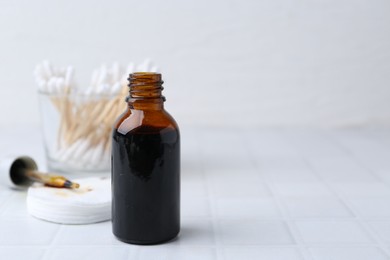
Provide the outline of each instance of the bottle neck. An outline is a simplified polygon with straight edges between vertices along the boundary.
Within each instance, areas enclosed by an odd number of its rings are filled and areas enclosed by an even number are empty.
[[[163,110],[164,108],[163,104],[166,98],[162,94],[163,87],[162,86],[163,82],[162,79],[161,74],[152,72],[137,72],[132,74],[128,77],[130,90],[127,100],[130,109],[143,110]]]

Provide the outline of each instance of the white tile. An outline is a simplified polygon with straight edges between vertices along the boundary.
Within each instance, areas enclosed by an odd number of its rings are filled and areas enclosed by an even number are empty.
[[[11,195],[12,196],[11,190],[10,192],[7,187],[0,186],[0,212],[0,216],[3,215],[4,208],[7,203],[7,199],[8,201]],[[1,190],[1,189],[5,188],[3,189],[5,190]]]
[[[292,144],[299,154],[301,154],[307,158],[314,157],[330,157],[341,156],[345,155],[345,151],[344,151],[331,141],[327,134],[327,132],[319,130],[314,131],[310,130],[301,130],[297,131],[291,130],[284,134],[291,144]]]
[[[187,184],[198,185],[203,185],[206,183],[206,179],[205,174],[203,170],[201,171],[194,170],[189,170],[189,171],[181,173],[181,183],[185,185]]]
[[[181,152],[183,161],[185,161],[186,158],[198,158],[200,155],[199,151],[200,151],[199,141],[198,141],[194,139],[186,138],[187,136],[181,139]],[[186,155],[190,156],[192,157],[187,157]]]
[[[141,260],[184,260],[182,259],[189,260],[212,260],[217,259],[215,249],[206,247],[189,247],[171,246],[167,247],[163,246],[155,246],[151,247],[141,247],[139,250],[138,259]]]
[[[388,170],[381,170],[375,171],[375,175],[383,181],[389,185],[390,183],[390,169],[386,169]]]
[[[388,155],[390,151],[389,145],[386,145],[383,141],[385,140],[375,140],[375,134],[366,135],[363,133],[359,133],[353,137],[350,133],[345,135],[340,140],[343,146],[347,148],[351,153],[367,167],[373,170],[379,170],[384,169],[390,170],[390,164],[388,159]]]
[[[182,168],[181,171],[181,181],[187,183],[204,183],[206,179],[205,180],[205,175],[203,169],[197,169],[193,168],[189,169]]]
[[[112,228],[111,221],[106,221],[106,222],[84,225],[66,225],[62,226],[55,242],[56,245],[120,245],[123,243],[118,241],[115,237],[112,232]]]
[[[5,217],[11,218],[20,217],[28,217],[26,202],[26,192],[24,191],[15,190],[7,199],[4,203],[2,211],[2,215]]]
[[[207,160],[203,161],[208,164],[209,163],[220,162],[221,160],[228,165],[237,161],[241,161],[245,159],[245,155],[247,155],[247,151],[243,137],[235,133],[230,134],[222,133],[218,133],[211,135],[208,133],[205,134],[210,136],[207,137],[205,136],[202,137],[200,149],[202,156],[207,159],[212,158],[212,160]],[[237,159],[235,160],[223,160],[223,158],[230,159]]]
[[[183,217],[208,217],[211,215],[209,202],[207,198],[199,198],[195,197],[191,198],[185,197],[182,199],[181,208],[181,213]]]
[[[231,154],[227,155],[222,155],[219,153],[212,153],[204,158],[202,161],[202,165],[206,175],[210,173],[216,172],[233,171],[244,174],[244,173],[254,169],[255,165],[252,163],[251,159],[247,154],[243,155],[235,155]]]
[[[306,220],[308,221],[297,221],[295,222],[300,234],[300,235],[305,243],[312,244],[322,243],[323,244],[333,244],[337,245],[348,244],[367,243],[371,243],[372,241],[371,237],[368,234],[357,222],[344,220],[324,221]]]
[[[181,195],[183,198],[206,198],[208,195],[208,193],[206,185],[204,182],[186,182],[182,181],[181,184]]]
[[[181,176],[182,180],[190,180],[193,178],[191,177],[203,176],[203,173],[204,171],[200,160],[189,160],[183,161],[182,159],[181,164]]]
[[[369,198],[363,199],[365,198],[359,199],[360,198],[354,199],[350,199],[349,201],[354,207],[356,209],[358,214],[363,217],[390,217],[390,198],[383,198],[377,197],[379,198]]]
[[[265,175],[268,180],[275,182],[314,182],[319,180],[316,176],[308,166],[306,162],[302,158],[290,157],[284,157],[276,156],[274,157],[263,157],[259,159],[256,163],[258,167],[261,174]]]
[[[219,198],[252,198],[269,197],[271,194],[269,190],[266,185],[262,182],[259,181],[255,183],[251,182],[243,183],[242,182],[238,183],[233,182],[225,183],[213,183],[212,188],[212,193],[214,197]]]
[[[243,167],[239,169],[218,169],[211,171],[207,171],[206,170],[205,175],[208,181],[216,183],[251,183],[261,181],[260,176],[258,172],[255,168],[256,167],[251,167],[245,168]]]
[[[238,199],[233,198],[229,199],[216,199],[215,202],[216,213],[218,218],[242,218],[240,217],[249,218],[257,218],[261,217],[264,218],[268,218],[279,217],[280,213],[274,199],[270,198],[244,198]]]
[[[289,170],[260,170],[260,173],[264,174],[267,179],[268,180],[274,182],[298,183],[301,182],[314,182],[318,181],[318,178],[311,170],[307,169],[297,170],[291,169]]]
[[[247,130],[246,141],[249,146],[254,153],[259,157],[270,156],[297,156],[297,149],[291,145],[288,141],[286,141],[282,134],[274,131],[270,132],[266,130],[257,130],[253,131]]]
[[[231,147],[242,147],[244,143],[244,137],[241,129],[233,128],[235,129],[220,128],[222,129],[209,128],[205,131],[199,132],[200,138],[198,139],[202,141],[202,146],[210,150],[218,150],[222,148],[225,152],[226,151],[225,147],[229,147],[228,153],[232,151]]]
[[[386,149],[380,149],[372,150],[370,155],[366,155],[363,153],[354,153],[354,155],[364,163],[367,167],[368,168],[375,171],[386,170],[390,170],[390,163],[388,159],[388,154],[390,154],[390,148],[389,150],[389,145],[380,144]]]
[[[326,198],[294,197],[282,199],[284,202],[288,210],[289,215],[292,217],[309,217],[307,218],[316,217],[350,217],[354,216],[351,213],[341,201],[336,198]]]
[[[277,245],[294,244],[294,241],[288,229],[286,224],[282,221],[270,221],[248,220],[243,219],[241,220],[222,220],[218,222],[218,235],[220,240],[223,244],[228,245]]]
[[[0,186],[0,205],[9,198],[10,195],[13,194],[12,190],[7,187],[2,185],[1,183]]]
[[[129,246],[118,247],[90,246],[83,246],[81,247],[58,247],[50,248],[45,256],[45,260],[65,260],[74,259],[96,260],[119,259],[129,259]]]
[[[384,154],[378,161],[373,157],[381,148],[368,152],[360,148],[350,152],[364,164],[376,170],[377,178],[341,149],[321,140],[315,140],[322,135],[313,134],[305,141],[305,133],[284,134],[280,132],[265,131],[264,135],[253,132],[254,141],[250,143],[239,139],[233,131],[214,137],[219,131],[206,134],[211,141],[205,148],[190,138],[189,145],[183,148],[182,189],[182,215],[181,232],[178,238],[168,243],[147,247],[130,245],[119,242],[112,234],[110,222],[79,226],[62,226],[57,234],[59,225],[33,219],[26,214],[25,194],[0,190],[0,259],[36,259],[69,259],[69,253],[82,259],[220,259],[313,260],[378,260],[389,259],[390,242],[390,172]],[[382,249],[366,230],[360,225],[344,203],[349,203],[360,217],[369,223],[369,227],[388,248]],[[288,218],[292,220],[293,230],[284,222],[271,190],[279,196]],[[359,134],[356,141],[351,147],[360,147]],[[343,195],[345,202],[338,199],[336,193]],[[330,189],[321,179],[331,182]],[[300,246],[295,243],[295,237],[301,241]],[[231,152],[232,144],[238,148]],[[315,145],[319,150],[311,153]],[[301,139],[305,143],[300,146]],[[377,161],[382,165],[376,166]]]
[[[363,169],[359,171],[319,171],[318,173],[321,177],[324,180],[333,183],[360,183],[373,182],[377,182],[378,180],[376,177],[370,174]]]
[[[321,248],[310,248],[309,250],[314,259],[315,260],[389,260],[390,258],[385,255],[381,249],[374,247],[348,247],[344,248],[340,247],[323,247]]]
[[[302,183],[276,183],[272,186],[275,188],[275,192],[284,197],[334,197],[334,193],[324,184],[320,182],[306,182]]]
[[[331,182],[339,183],[364,182],[374,182],[379,180],[367,170],[360,165],[349,156],[341,156],[339,157],[321,157],[309,158],[308,162],[316,173],[320,175],[322,179]]]
[[[377,235],[387,244],[390,245],[390,221],[386,220],[388,221],[370,221],[368,222],[369,224]]]
[[[23,259],[36,260],[42,259],[43,256],[45,252],[45,248],[35,247],[25,247],[18,245],[16,246],[8,247],[0,246],[0,253],[1,257],[0,258],[6,260],[19,260]]]
[[[178,238],[169,243],[170,244],[174,245],[197,246],[202,246],[206,245],[209,246],[215,244],[214,232],[211,220],[204,218],[181,218],[181,229]]]
[[[209,140],[201,140],[202,143],[200,147],[201,152],[202,156],[209,158],[212,156],[213,160],[208,160],[208,162],[213,162],[218,161],[223,158],[233,158],[231,157],[240,158],[244,158],[242,157],[248,153],[245,148],[245,144],[241,141],[237,139],[241,138],[236,135],[228,140],[224,138],[217,140],[221,136],[214,136]],[[232,161],[227,162],[231,163]]]
[[[201,153],[200,155],[200,150],[198,145],[193,143],[189,143],[187,140],[184,144],[184,140],[181,140],[182,145],[181,148],[181,159],[182,167],[186,165],[189,161],[191,166],[193,164],[190,162],[194,162],[200,159]]]
[[[45,245],[49,244],[59,228],[58,224],[51,223],[35,219],[32,217],[27,218],[20,218],[16,219],[2,218],[0,220],[0,229],[1,233],[0,238],[0,245]]]
[[[253,259],[276,260],[302,260],[304,259],[301,254],[297,249],[291,248],[282,248],[278,247],[274,248],[267,248],[245,247],[237,247],[233,248],[226,248],[223,250],[224,256],[226,260],[249,259]]]
[[[333,185],[338,191],[339,192],[350,198],[380,198],[385,197],[390,199],[390,187],[387,185],[383,183],[379,182],[375,182],[371,183],[343,183],[333,184]]]
[[[310,170],[309,166],[308,165],[305,160],[298,156],[263,156],[257,160],[257,165],[261,171],[271,172],[288,171],[303,171]]]

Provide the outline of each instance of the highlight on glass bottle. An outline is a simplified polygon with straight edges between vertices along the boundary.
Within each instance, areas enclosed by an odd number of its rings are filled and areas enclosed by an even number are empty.
[[[180,225],[180,136],[178,127],[174,119],[164,108],[163,83],[161,74],[144,72],[130,74],[129,79],[130,92],[127,99],[128,108],[118,119],[114,126],[112,137],[112,214],[113,232],[116,237],[124,242],[138,244],[152,244],[161,243],[173,239],[179,233]]]

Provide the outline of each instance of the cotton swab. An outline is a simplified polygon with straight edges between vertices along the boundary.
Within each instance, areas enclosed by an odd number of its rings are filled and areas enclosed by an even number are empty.
[[[110,144],[110,133],[112,125],[116,117],[126,108],[122,103],[127,92],[127,78],[130,73],[137,71],[156,71],[159,69],[148,59],[139,64],[129,63],[125,71],[116,61],[110,66],[103,64],[98,68],[93,71],[89,87],[83,89],[76,86],[74,78],[74,69],[72,66],[62,67],[53,67],[50,62],[46,60],[37,66],[34,71],[34,75],[40,92],[48,94],[59,115],[60,121],[59,127],[57,135],[58,139],[54,147],[49,149],[52,159],[86,169],[92,169],[107,168],[109,164]],[[46,124],[52,122],[43,122]]]

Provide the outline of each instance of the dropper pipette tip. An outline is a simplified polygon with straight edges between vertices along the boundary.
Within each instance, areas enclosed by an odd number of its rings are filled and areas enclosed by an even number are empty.
[[[66,180],[64,184],[64,187],[74,189],[78,189],[80,186],[78,183],[72,182],[68,180]]]

